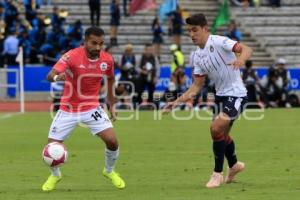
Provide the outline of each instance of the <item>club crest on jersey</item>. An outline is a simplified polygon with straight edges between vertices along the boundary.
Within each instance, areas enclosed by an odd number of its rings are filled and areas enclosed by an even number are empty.
[[[104,62],[100,64],[100,69],[103,71],[107,70],[108,66],[108,64]]]
[[[211,44],[210,48],[210,52],[213,52],[214,50],[213,46]]]

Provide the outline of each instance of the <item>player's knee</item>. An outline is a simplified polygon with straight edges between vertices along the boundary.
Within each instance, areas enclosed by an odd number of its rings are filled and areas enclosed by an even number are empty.
[[[118,142],[116,138],[110,138],[105,141],[106,145],[106,147],[110,150],[114,151],[118,149]]]
[[[211,135],[217,135],[221,133],[222,131],[221,127],[217,125],[213,124],[214,125],[211,125],[210,129]]]
[[[217,125],[211,125],[210,130],[212,139],[215,141],[218,141],[224,139],[224,136],[223,131],[221,127]]]

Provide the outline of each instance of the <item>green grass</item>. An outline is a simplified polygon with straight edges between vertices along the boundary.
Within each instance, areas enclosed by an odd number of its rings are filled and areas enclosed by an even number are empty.
[[[176,121],[169,115],[160,120],[153,120],[152,112],[141,112],[139,120],[119,121],[114,124],[121,147],[121,153],[117,168],[127,182],[127,188],[121,191],[114,188],[100,173],[104,164],[104,145],[99,139],[90,135],[87,129],[80,127],[76,129],[66,144],[70,153],[68,162],[62,169],[64,177],[54,192],[48,193],[41,192],[41,186],[49,174],[48,170],[41,160],[41,151],[46,142],[51,119],[48,113],[33,113],[14,115],[8,118],[0,119],[0,200],[36,200],[59,199],[81,200],[100,199],[123,200],[197,200],[201,199],[214,200],[226,199],[247,200],[298,200],[300,196],[300,109],[278,109],[276,110],[266,110],[264,120],[255,121],[239,120],[234,126],[232,133],[237,145],[237,151],[239,159],[246,162],[247,168],[238,178],[238,182],[230,185],[224,185],[218,189],[208,190],[204,186],[211,173],[213,163],[209,130],[210,121],[193,119],[184,121]],[[181,116],[188,114],[183,112]]]

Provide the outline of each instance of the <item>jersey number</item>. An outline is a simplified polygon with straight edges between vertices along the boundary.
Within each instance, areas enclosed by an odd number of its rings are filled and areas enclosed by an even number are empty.
[[[98,118],[102,118],[101,114],[97,111],[94,111],[96,112],[92,114],[91,117],[93,117],[97,122],[98,120]]]

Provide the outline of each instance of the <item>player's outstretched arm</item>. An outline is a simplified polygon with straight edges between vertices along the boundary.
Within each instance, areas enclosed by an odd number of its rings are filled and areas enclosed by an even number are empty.
[[[50,82],[61,81],[65,81],[66,77],[65,73],[60,73],[54,69],[53,69],[48,73],[47,78],[47,80]]]
[[[246,60],[247,60],[251,57],[253,50],[248,46],[242,43],[237,43],[234,47],[233,52],[237,53],[237,58],[232,64],[235,69],[237,69],[245,65]]]
[[[184,103],[193,98],[199,91],[203,86],[205,81],[205,76],[194,76],[194,80],[193,84],[189,87],[189,89],[173,102],[168,103],[167,105],[162,111],[163,114],[168,114],[173,108],[182,103]]]

